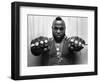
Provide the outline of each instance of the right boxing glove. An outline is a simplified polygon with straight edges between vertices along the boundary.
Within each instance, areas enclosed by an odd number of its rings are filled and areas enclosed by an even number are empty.
[[[79,51],[84,48],[85,42],[83,39],[77,36],[73,36],[75,37],[71,37],[68,39],[69,43],[69,49],[72,51]]]
[[[38,56],[41,54],[42,54],[48,51],[49,50],[48,43],[48,38],[46,37],[41,37],[41,36],[37,38],[33,40],[32,39],[31,46],[31,51],[33,55]]]

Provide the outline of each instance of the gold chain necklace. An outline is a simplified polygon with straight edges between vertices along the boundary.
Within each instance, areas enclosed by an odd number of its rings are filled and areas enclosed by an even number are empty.
[[[62,53],[63,41],[60,43],[55,43],[56,50],[57,60],[57,64],[61,64],[59,63],[64,59],[60,56],[62,56]]]

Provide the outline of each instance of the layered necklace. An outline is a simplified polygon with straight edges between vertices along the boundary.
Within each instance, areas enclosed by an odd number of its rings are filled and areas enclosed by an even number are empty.
[[[57,61],[56,63],[59,64],[61,63],[63,59],[62,56],[62,50],[64,41],[63,39],[61,43],[57,43],[55,42],[56,51],[56,55],[57,59],[56,57]]]

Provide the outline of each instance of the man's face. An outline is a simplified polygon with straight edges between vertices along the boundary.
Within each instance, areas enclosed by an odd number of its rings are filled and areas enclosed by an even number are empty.
[[[65,34],[65,25],[64,21],[60,20],[56,20],[56,22],[55,20],[52,28],[53,35],[56,40],[62,40]]]

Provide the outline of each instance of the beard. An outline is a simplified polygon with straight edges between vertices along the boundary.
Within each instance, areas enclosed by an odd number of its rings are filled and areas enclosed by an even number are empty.
[[[64,33],[62,36],[58,36],[54,34],[53,33],[54,40],[58,43],[60,43],[63,39],[65,35]]]

